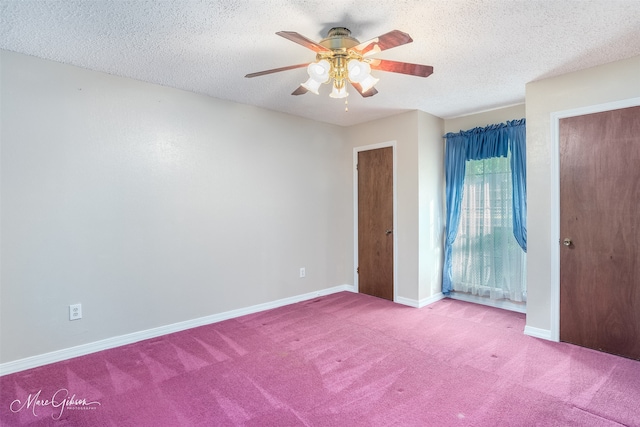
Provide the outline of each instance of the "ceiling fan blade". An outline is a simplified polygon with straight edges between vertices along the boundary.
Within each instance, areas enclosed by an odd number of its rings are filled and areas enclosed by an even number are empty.
[[[358,83],[351,83],[354,88],[362,97],[370,97],[378,93],[378,91],[373,87],[367,91],[365,92],[362,91],[362,86]]]
[[[245,75],[245,78],[251,78],[274,73],[284,71],[300,68],[306,67],[310,64],[306,63],[302,63],[304,64],[300,64],[294,65],[278,68],[268,70],[252,73]]]
[[[370,61],[371,69],[405,74],[423,77],[427,77],[433,73],[433,67],[425,65],[378,59]]]
[[[414,40],[408,34],[398,30],[394,30],[362,43],[352,48],[357,51],[365,57],[391,48],[410,43]]]
[[[275,33],[287,39],[303,46],[317,53],[322,52],[330,51],[331,50],[303,36],[296,32],[286,31],[280,31]]]
[[[299,86],[296,90],[291,93],[291,95],[302,95],[308,92],[308,90],[302,86]]]

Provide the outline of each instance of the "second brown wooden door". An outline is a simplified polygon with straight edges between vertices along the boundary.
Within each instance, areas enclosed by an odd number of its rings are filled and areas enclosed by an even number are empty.
[[[561,234],[560,269],[560,340],[595,349],[640,360],[640,212],[640,107],[632,107],[560,120],[560,230]]]
[[[393,227],[393,147],[382,148],[359,152],[357,161],[358,183],[358,284],[359,292],[393,301],[394,295],[393,270],[393,254],[394,250]]]

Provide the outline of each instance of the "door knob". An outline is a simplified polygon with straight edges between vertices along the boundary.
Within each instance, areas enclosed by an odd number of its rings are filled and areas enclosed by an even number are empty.
[[[387,235],[391,234],[392,232],[392,230],[391,229],[387,229],[385,233]]]
[[[563,240],[563,244],[566,246],[571,246],[572,242],[570,238],[566,238]]]

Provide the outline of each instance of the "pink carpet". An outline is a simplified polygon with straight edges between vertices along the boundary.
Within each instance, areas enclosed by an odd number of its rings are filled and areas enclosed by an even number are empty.
[[[6,376],[0,378],[0,425],[10,426],[410,426],[640,426],[640,362],[561,343],[555,343],[524,336],[524,315],[448,299],[418,310],[368,296],[345,292],[174,334]]]

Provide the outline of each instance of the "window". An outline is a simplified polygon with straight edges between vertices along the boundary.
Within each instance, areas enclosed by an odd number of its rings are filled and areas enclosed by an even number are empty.
[[[457,237],[452,246],[452,267],[451,274],[454,291],[464,292],[493,299],[507,299],[518,302],[526,301],[526,255],[514,237],[512,211],[512,178],[510,164],[510,157],[494,157],[488,159],[467,161]]]

